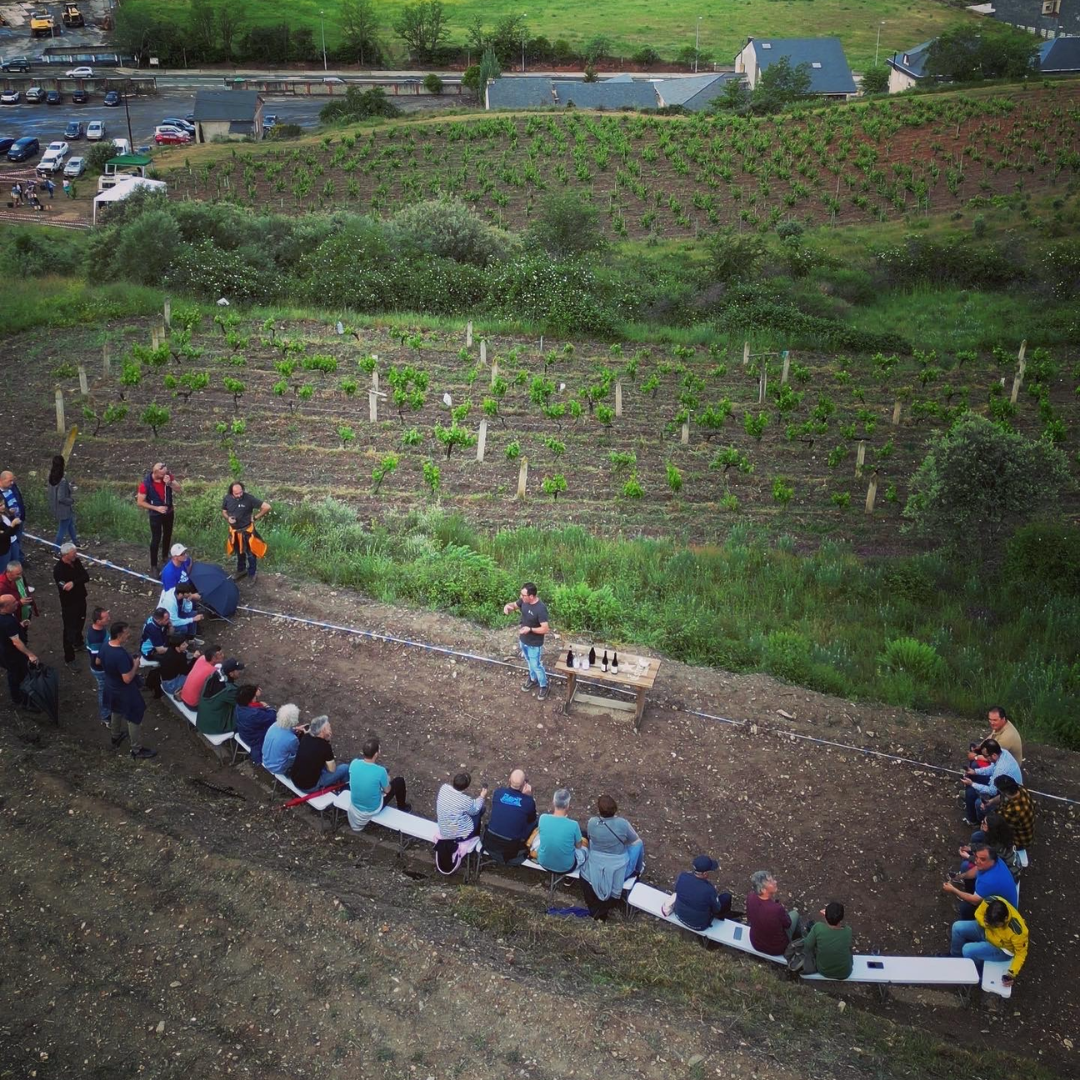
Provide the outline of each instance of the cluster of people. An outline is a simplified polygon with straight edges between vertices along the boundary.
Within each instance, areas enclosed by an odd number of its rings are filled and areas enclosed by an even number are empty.
[[[39,187],[48,194],[50,200],[54,198],[55,184],[49,177],[39,181],[32,178],[25,181],[17,181],[12,185],[11,192],[12,203],[14,208],[18,208],[24,205],[36,210],[42,210],[46,207],[41,201],[38,191]]]
[[[73,488],[65,476],[65,459],[56,457],[48,478],[49,505],[57,523],[58,557],[52,569],[62,616],[65,661],[77,668],[76,653],[86,650],[97,687],[98,716],[109,728],[114,750],[126,743],[133,759],[154,758],[157,751],[143,746],[140,734],[145,710],[141,675],[155,698],[168,694],[195,712],[197,729],[208,736],[234,732],[249,749],[252,764],[286,777],[304,794],[347,785],[349,826],[359,832],[391,801],[400,811],[411,811],[405,778],[391,775],[381,760],[379,738],[368,736],[355,760],[339,762],[332,746],[333,726],[325,714],[302,725],[296,704],[269,705],[256,682],[240,682],[245,663],[200,638],[199,594],[191,579],[193,562],[188,548],[172,541],[175,481],[164,463],[155,464],[138,488],[137,505],[149,514],[151,570],[157,575],[159,553],[169,555],[160,572],[161,595],[140,629],[112,619],[110,610],[96,606],[86,629],[88,572],[78,554]],[[591,916],[602,921],[620,900],[626,882],[644,870],[644,842],[609,795],[601,795],[584,829],[570,814],[571,792],[563,786],[552,793],[550,810],[540,813],[525,771],[518,767],[491,793],[484,783],[475,792],[471,774],[463,770],[441,785],[435,801],[439,868],[454,869],[461,844],[479,837],[484,850],[498,865],[517,866],[529,859],[554,874],[579,873],[580,889]],[[1021,855],[1034,837],[1034,803],[1023,783],[1021,738],[1002,707],[989,710],[990,733],[970,746],[963,784],[966,823],[974,830],[959,851],[960,866],[942,888],[957,900],[957,918],[951,929],[950,953],[976,961],[1011,960],[1005,983],[1010,985],[1026,960],[1029,932],[1018,910]],[[704,853],[677,877],[666,911],[692,930],[704,931],[717,919],[746,919],[751,946],[764,954],[786,957],[790,970],[844,980],[852,973],[852,935],[842,902],[832,899],[820,911],[820,919],[805,919],[781,901],[776,877],[766,869],[752,874],[743,912],[734,911],[732,892],[718,890],[710,879],[720,864]],[[0,652],[14,703],[32,709],[20,686],[36,657],[29,647],[29,631],[37,610],[33,587],[25,579],[20,543],[26,507],[13,472],[0,474]],[[223,497],[221,511],[229,527],[227,550],[237,556],[237,575],[254,579],[265,547],[254,526],[272,507],[234,482]],[[519,642],[530,672],[522,689],[545,699],[549,681],[540,659],[549,615],[532,582],[503,611],[520,613]]]

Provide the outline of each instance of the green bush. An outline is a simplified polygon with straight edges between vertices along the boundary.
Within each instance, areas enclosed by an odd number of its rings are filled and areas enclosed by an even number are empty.
[[[519,237],[488,224],[466,204],[454,199],[444,197],[407,206],[394,215],[389,226],[405,245],[421,253],[481,267],[506,259],[520,252],[523,245]]]
[[[1022,592],[1030,589],[1070,596],[1080,596],[1080,531],[1073,525],[1061,523],[1032,523],[1017,530],[1007,544],[1004,566],[1004,575],[1007,582]]]
[[[807,682],[811,667],[811,646],[809,640],[800,633],[787,630],[778,630],[770,633],[765,637],[762,650],[762,660],[765,670],[776,677],[790,682],[803,684]]]
[[[610,638],[619,638],[623,629],[624,609],[608,584],[594,589],[584,582],[556,586],[551,596],[551,607],[559,626],[569,630],[587,632]]]
[[[900,637],[888,641],[880,658],[880,663],[886,671],[894,674],[903,673],[922,683],[934,683],[941,678],[945,670],[945,664],[933,646],[909,637]]]

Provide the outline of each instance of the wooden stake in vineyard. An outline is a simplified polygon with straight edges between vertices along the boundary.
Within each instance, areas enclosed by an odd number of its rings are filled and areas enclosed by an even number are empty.
[[[898,426],[901,418],[901,409],[902,407],[900,399],[895,399],[892,416],[892,426]]]
[[[682,424],[681,433],[681,445],[688,445],[689,441],[689,419]]]
[[[519,473],[517,488],[517,497],[520,501],[525,499],[528,471],[528,461],[527,457],[522,457],[520,462]]]
[[[487,419],[482,419],[479,425],[477,445],[476,460],[481,463],[484,461],[487,433]]]
[[[498,377],[498,364],[497,360],[493,360],[491,370],[490,384],[493,388]]]
[[[865,440],[860,440],[858,444],[855,471],[856,477],[861,477],[865,463],[866,445]]]
[[[171,299],[167,296],[164,300],[163,312],[164,324],[167,330],[171,330]]]
[[[789,350],[783,350],[782,355],[783,359],[783,363],[781,379],[781,384],[786,385],[789,378],[791,357]]]
[[[872,514],[873,512],[876,499],[877,485],[878,482],[876,470],[872,475],[868,488],[865,505],[865,510],[866,514]]]
[[[466,334],[466,347],[471,348],[473,343],[473,323],[470,319],[467,323]]]
[[[111,377],[111,343],[107,341],[103,345],[102,353],[103,365],[103,371],[106,378]]]
[[[750,357],[750,345],[749,341],[744,341],[743,356],[742,363],[743,367],[747,367]]]
[[[56,423],[58,432],[63,434],[66,430],[64,398],[64,394],[62,388],[57,388],[55,392]]]
[[[1019,391],[1022,385],[1026,369],[1026,338],[1022,343],[1018,355],[1018,365],[1016,373],[1014,377],[1010,400],[1013,405],[1017,403]]]
[[[758,405],[765,403],[767,385],[767,360],[762,356],[762,364],[759,379],[759,392]]]
[[[616,380],[615,387],[615,416],[620,418],[623,414],[623,404],[622,385],[621,380]]]
[[[84,365],[80,364],[78,367],[78,372],[80,387],[80,392],[83,397],[88,396],[88,382],[86,370]]]
[[[480,365],[486,365],[487,361],[487,344],[486,339],[481,339],[480,344]]]

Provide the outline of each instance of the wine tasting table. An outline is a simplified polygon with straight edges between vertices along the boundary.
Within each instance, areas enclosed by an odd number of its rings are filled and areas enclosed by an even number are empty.
[[[566,697],[562,712],[566,715],[575,700],[607,709],[632,712],[635,732],[640,730],[647,694],[653,687],[660,664],[660,659],[641,657],[619,650],[619,674],[601,671],[600,660],[606,647],[610,659],[614,651],[610,646],[594,645],[598,658],[597,663],[586,670],[570,668],[566,663],[566,648],[564,643],[554,670],[566,677]],[[609,686],[634,693],[635,700],[631,702],[584,693],[578,687],[579,678],[593,685]],[[575,644],[569,646],[575,657],[588,656],[589,648]]]

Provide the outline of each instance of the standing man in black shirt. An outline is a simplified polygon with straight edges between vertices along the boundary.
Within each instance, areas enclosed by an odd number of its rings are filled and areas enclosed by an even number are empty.
[[[21,627],[18,617],[20,602],[16,597],[9,594],[0,597],[0,659],[7,671],[8,684],[12,702],[22,708],[29,708],[29,703],[21,688],[22,684],[28,672],[29,664],[37,662],[37,657],[27,647],[22,640],[20,634]]]
[[[521,651],[528,666],[529,676],[521,688],[523,692],[529,692],[538,687],[536,697],[541,701],[547,698],[549,692],[548,679],[541,657],[544,638],[550,630],[546,605],[538,598],[537,587],[533,582],[527,582],[522,587],[519,600],[505,605],[503,611],[508,615],[516,611],[520,612],[519,640]]]
[[[76,651],[84,650],[83,633],[87,610],[87,594],[86,585],[89,580],[88,572],[79,558],[75,544],[68,542],[60,546],[60,557],[54,567],[53,575],[58,587],[63,629],[63,642],[65,661],[70,665],[74,664]]]
[[[229,525],[230,529],[227,550],[237,554],[237,579],[242,579],[245,573],[252,582],[256,579],[258,555],[265,554],[266,546],[254,530],[254,523],[271,511],[271,504],[246,491],[243,483],[233,482],[222,501],[222,515]]]

